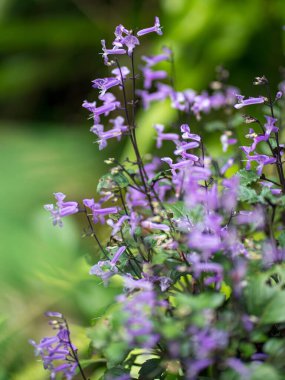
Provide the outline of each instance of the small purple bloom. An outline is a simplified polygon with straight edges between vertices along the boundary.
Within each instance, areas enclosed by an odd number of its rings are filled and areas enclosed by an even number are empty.
[[[233,106],[237,109],[240,109],[244,107],[245,106],[257,104],[261,104],[265,102],[266,98],[262,97],[262,96],[254,98],[255,97],[251,97],[247,99],[244,99],[244,96],[240,95],[236,95],[236,97],[238,101],[238,103]]]
[[[122,82],[116,78],[109,77],[111,78],[99,78],[92,81],[93,85],[92,87],[100,90],[100,94],[103,95],[107,92],[106,91],[115,86],[116,86]]]
[[[76,372],[78,365],[77,348],[72,343],[70,339],[70,332],[66,321],[61,313],[55,312],[48,312],[45,314],[49,317],[54,317],[59,319],[49,321],[51,326],[52,324],[53,329],[58,330],[57,335],[52,337],[46,337],[41,340],[39,344],[32,340],[29,341],[35,348],[35,356],[41,356],[44,368],[50,371],[50,379],[55,379],[58,373],[67,380],[72,380],[76,374]]]
[[[108,57],[108,55],[121,55],[126,54],[126,50],[115,46],[111,49],[107,49],[106,46],[105,40],[101,40],[102,48],[103,52],[102,55],[104,59],[104,63],[107,65],[109,64]]]
[[[158,17],[155,17],[155,23],[153,27],[143,29],[137,32],[137,36],[142,36],[149,33],[154,32],[160,35],[162,35],[163,34],[160,26],[160,21]]]
[[[153,126],[156,130],[158,135],[157,138],[157,145],[156,143],[157,148],[161,148],[163,139],[164,140],[167,140],[172,141],[179,140],[179,138],[178,134],[172,133],[163,133],[164,129],[164,125],[160,124],[157,124]]]
[[[126,66],[122,66],[120,69],[118,68],[113,69],[112,72],[112,73],[118,81],[120,81],[121,84],[121,78],[126,79],[127,75],[131,72],[130,71]]]
[[[79,212],[78,203],[73,201],[69,202],[64,202],[63,200],[65,199],[66,195],[60,192],[58,193],[54,193],[54,195],[57,201],[56,206],[52,204],[43,205],[45,209],[50,212],[53,220],[53,225],[59,225],[59,227],[63,227],[63,223],[61,219],[62,217],[74,214],[78,212]]]
[[[164,224],[158,223],[154,223],[148,220],[146,220],[141,222],[141,226],[144,228],[152,230],[153,229],[158,229],[166,232],[170,230],[170,227]]]
[[[167,78],[167,72],[163,70],[159,70],[155,71],[152,70],[148,67],[146,67],[142,69],[142,70],[144,78],[144,88],[146,89],[150,89],[154,80],[158,80]]]
[[[237,143],[237,139],[233,138],[231,138],[232,132],[230,131],[225,131],[221,136],[220,140],[221,140],[223,151],[223,152],[227,152],[229,146]]]
[[[95,203],[94,199],[84,199],[83,202],[83,204],[87,207],[91,209],[93,217],[93,222],[98,224],[99,220],[101,224],[104,224],[105,222],[105,217],[106,215],[115,214],[119,211],[119,208],[118,207],[114,207],[102,208],[100,203]]]
[[[133,35],[130,34],[123,38],[122,38],[120,42],[127,47],[128,51],[128,55],[131,56],[135,47],[135,46],[140,44],[138,38]]]
[[[171,58],[172,52],[169,48],[165,47],[163,47],[163,49],[164,53],[158,55],[152,56],[146,57],[148,56],[142,56],[142,60],[145,61],[147,66],[150,67],[154,66],[155,65],[160,62],[168,60]]]

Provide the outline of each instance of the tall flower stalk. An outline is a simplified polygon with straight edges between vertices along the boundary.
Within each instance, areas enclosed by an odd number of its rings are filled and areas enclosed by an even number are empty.
[[[285,370],[284,360],[280,359],[285,351],[285,273],[284,269],[285,251],[284,195],[285,191],[283,145],[280,141],[282,125],[275,116],[275,108],[284,108],[284,97],[282,91],[278,91],[274,101],[266,77],[256,77],[255,84],[266,86],[266,96],[248,97],[242,96],[237,88],[226,84],[227,72],[220,67],[217,80],[213,82],[211,91],[198,93],[192,89],[178,90],[174,84],[174,59],[172,51],[165,47],[160,55],[141,57],[144,64],[141,68],[144,88],[138,89],[134,57],[144,36],[150,33],[162,34],[160,19],[156,17],[153,26],[134,32],[121,25],[116,26],[111,49],[106,47],[106,41],[102,40],[103,60],[108,67],[115,67],[107,77],[93,80],[93,86],[99,93],[98,102],[83,101],[83,105],[90,113],[94,123],[90,130],[97,138],[100,150],[105,149],[111,139],[122,140],[128,137],[135,153],[135,161],[110,158],[106,162],[110,167],[109,173],[100,178],[97,188],[98,197],[83,199],[82,203],[73,201],[65,202],[65,194],[55,193],[56,205],[46,205],[45,209],[51,213],[53,224],[62,226],[64,217],[82,212],[86,215],[89,233],[94,238],[99,249],[99,259],[90,269],[90,275],[99,277],[106,287],[115,279],[120,279],[123,288],[114,305],[89,331],[92,353],[101,356],[108,362],[102,380],[157,379],[224,380],[228,379],[253,380],[265,377],[280,380]],[[71,342],[68,324],[60,313],[49,313],[58,320],[52,323],[58,331],[56,337],[43,339],[39,344],[32,342],[53,379],[59,373],[71,380],[77,370],[86,379],[78,358],[76,349]],[[154,123],[156,138],[156,153],[167,144],[169,155],[161,157],[155,155],[142,157],[136,133],[138,126],[136,109],[141,105],[144,113],[155,102],[166,101],[179,113],[179,120],[171,126]],[[242,145],[234,123],[236,112],[268,106],[271,113],[260,120],[251,114],[243,115],[245,124],[251,126],[245,137],[250,143]],[[212,158],[205,133],[211,129],[220,133],[219,143],[222,155]],[[107,241],[99,240],[96,230],[100,223],[110,229]],[[218,114],[225,113],[225,119],[206,124],[204,114]],[[122,92],[120,101],[111,91],[117,87]],[[168,62],[172,73],[170,79],[165,68]],[[121,64],[127,55],[130,68]],[[53,365],[55,360],[64,361],[58,366]],[[126,82],[131,81],[130,95]]]

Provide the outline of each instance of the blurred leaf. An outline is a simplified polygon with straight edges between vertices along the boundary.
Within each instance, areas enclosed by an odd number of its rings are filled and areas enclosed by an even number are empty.
[[[271,380],[281,380],[281,378],[276,370],[272,366],[268,364],[258,363],[259,364],[255,365],[252,376],[251,375],[250,380],[270,379]]]
[[[285,291],[279,291],[278,293],[274,295],[272,299],[268,302],[261,316],[260,323],[263,324],[274,324],[278,323],[285,322]]]
[[[247,186],[250,184],[257,182],[257,181],[260,177],[261,176],[257,175],[256,171],[242,169],[237,172],[237,176],[239,177],[240,183],[243,186]]]

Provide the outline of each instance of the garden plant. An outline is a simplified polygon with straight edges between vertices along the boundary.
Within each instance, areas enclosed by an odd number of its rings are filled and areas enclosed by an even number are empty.
[[[171,48],[163,47],[159,55],[137,57],[141,46],[149,33],[163,34],[158,16],[152,27],[133,31],[119,24],[115,29],[115,38],[112,43],[102,40],[103,60],[109,71],[108,76],[93,80],[93,88],[99,91],[98,101],[83,103],[93,123],[91,129],[101,150],[106,148],[110,139],[129,139],[135,158],[112,157],[105,161],[110,169],[98,182],[96,197],[79,202],[66,200],[66,195],[60,192],[55,193],[56,204],[45,205],[45,209],[50,212],[53,224],[64,228],[64,217],[79,213],[84,214],[87,227],[85,235],[93,239],[101,259],[90,268],[90,275],[100,277],[105,287],[115,283],[121,291],[104,315],[94,321],[86,333],[90,341],[89,349],[82,355],[72,342],[73,333],[61,311],[50,311],[46,314],[55,333],[39,342],[30,341],[51,378],[125,380],[132,379],[247,380],[281,380],[285,378],[285,205],[284,146],[281,139],[285,84],[281,82],[278,89],[272,89],[266,76],[259,73],[253,84],[259,88],[260,96],[244,97],[238,89],[228,84],[228,73],[223,67],[217,68],[217,77],[210,85],[208,90],[199,93],[191,89],[176,90],[174,56]],[[164,102],[177,111],[176,121],[170,121],[168,125],[154,124],[156,139],[156,152],[163,148],[164,156],[140,153],[144,142],[137,138],[137,130],[145,127],[137,122],[137,112],[141,107],[145,113],[153,102]],[[210,132],[220,147],[219,154],[207,146],[207,136]],[[110,234],[106,241],[99,238],[97,227],[104,223]]]

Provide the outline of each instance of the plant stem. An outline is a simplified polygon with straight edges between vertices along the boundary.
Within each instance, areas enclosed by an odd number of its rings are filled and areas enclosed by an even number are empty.
[[[127,122],[129,129],[130,138],[134,149],[142,183],[148,200],[149,205],[153,214],[154,214],[154,207],[153,207],[149,189],[147,186],[145,178],[147,177],[140,154],[137,143],[136,139],[135,128],[135,122],[131,123],[129,113],[124,81],[120,65],[118,60],[116,60],[117,66],[120,72],[121,82],[123,93],[124,106],[126,115]],[[132,80],[133,86],[133,99],[132,103],[133,119],[135,118],[135,79],[134,75],[133,54],[132,56],[132,70],[133,76]]]
[[[90,228],[92,232],[92,235],[96,241],[105,258],[108,259],[109,259],[106,253],[97,236],[95,232],[94,228],[87,211],[86,206],[85,208],[85,212],[88,222]]]
[[[276,165],[282,189],[282,192],[285,193],[285,181],[280,152],[279,135],[279,131],[275,132],[275,137],[277,146],[277,150],[275,154],[274,155],[276,158]],[[274,118],[273,102],[272,99],[269,82],[267,82],[266,86],[268,95],[269,105],[271,113],[271,117]]]
[[[68,344],[72,353],[72,355],[77,364],[81,375],[83,379],[83,380],[87,380],[87,378],[84,373],[83,368],[82,368],[76,352],[73,347],[72,342],[71,344],[70,333],[69,326],[67,320],[64,318],[63,317],[64,322],[66,325],[67,334],[68,338]]]

